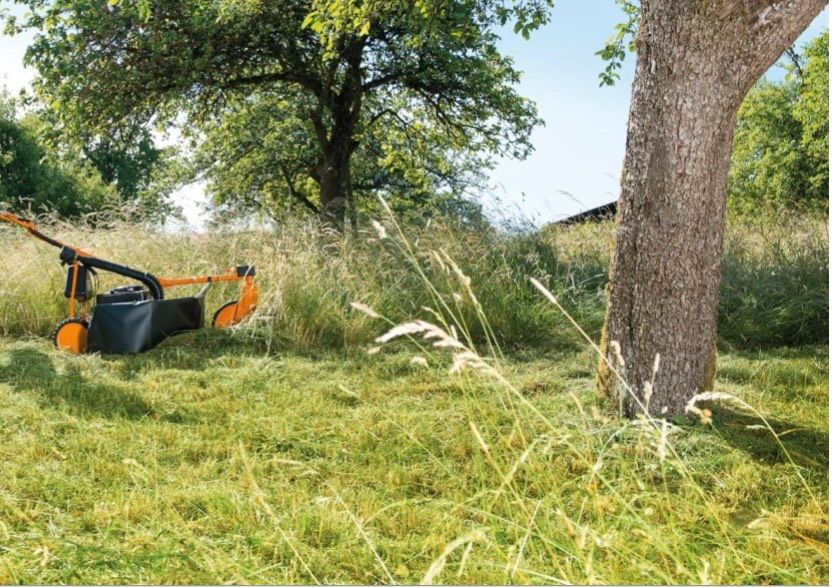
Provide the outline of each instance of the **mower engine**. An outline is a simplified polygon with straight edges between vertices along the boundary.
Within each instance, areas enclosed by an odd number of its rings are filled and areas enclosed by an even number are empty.
[[[112,289],[107,293],[96,295],[96,305],[106,304],[143,301],[151,298],[150,291],[140,285],[127,285]]]
[[[85,302],[92,292],[91,275],[91,271],[87,268],[82,266],[78,267],[77,278],[75,275],[75,270],[71,265],[67,270],[67,274],[64,295],[68,299],[73,297],[80,302]],[[74,286],[74,294],[73,291],[73,284]]]

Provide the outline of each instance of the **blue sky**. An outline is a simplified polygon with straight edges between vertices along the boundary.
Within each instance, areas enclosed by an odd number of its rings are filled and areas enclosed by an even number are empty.
[[[541,223],[564,217],[613,200],[617,197],[619,176],[623,159],[627,117],[634,63],[631,55],[625,65],[620,82],[612,88],[598,86],[598,74],[604,65],[594,53],[601,48],[621,16],[613,0],[561,0],[556,2],[551,21],[547,26],[535,32],[528,42],[518,35],[506,34],[501,43],[502,51],[513,58],[518,69],[525,72],[518,91],[536,102],[546,125],[533,133],[532,142],[536,151],[525,161],[500,161],[491,176],[494,196],[487,204],[491,207]],[[14,93],[27,85],[34,72],[22,67],[22,57],[29,39],[25,37],[0,37],[0,81]],[[198,184],[183,189],[176,196],[193,225],[201,225],[202,186]],[[829,26],[827,8],[810,27],[797,44],[801,44]],[[776,66],[767,74],[771,79],[782,75]]]

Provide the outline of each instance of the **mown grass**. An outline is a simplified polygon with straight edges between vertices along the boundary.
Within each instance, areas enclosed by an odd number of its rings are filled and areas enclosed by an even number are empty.
[[[411,363],[412,352],[391,348],[369,357],[365,353],[271,354],[261,343],[208,330],[181,336],[144,355],[131,357],[71,356],[55,352],[46,341],[0,339],[0,572],[0,583],[273,582],[418,582],[433,568],[432,582],[826,583],[828,578],[828,447],[826,347],[721,356],[718,385],[764,411],[798,466],[790,464],[774,439],[754,418],[713,405],[713,424],[690,423],[672,427],[667,437],[678,455],[661,458],[658,438],[649,425],[611,420],[597,407],[592,376],[596,358],[589,352],[526,352],[500,364],[503,374],[549,423],[544,423],[503,387],[474,373],[449,376],[445,359],[433,356],[428,367]]]

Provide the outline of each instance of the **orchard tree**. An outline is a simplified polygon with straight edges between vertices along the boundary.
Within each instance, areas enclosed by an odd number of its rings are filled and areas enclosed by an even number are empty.
[[[320,215],[318,178],[315,166],[320,154],[313,129],[306,114],[312,106],[308,96],[298,91],[289,96],[266,92],[258,92],[244,98],[214,123],[204,126],[191,165],[193,172],[208,178],[206,189],[217,207],[217,217],[226,218],[254,211],[276,219],[288,214]],[[347,214],[355,225],[355,215],[378,213],[378,200],[371,195],[381,194],[400,218],[422,217],[446,213],[446,205],[456,203],[476,207],[473,197],[485,187],[484,171],[492,163],[488,154],[471,148],[467,137],[461,141],[452,133],[445,132],[442,124],[433,118],[431,112],[403,105],[395,108],[395,101],[388,98],[386,107],[367,105],[358,126],[356,147],[351,157],[346,182]],[[464,207],[456,212],[475,211]],[[386,118],[382,124],[372,119]]]
[[[114,128],[179,123],[199,139],[201,129],[222,125],[226,119],[270,106],[284,111],[291,102],[298,134],[275,146],[274,169],[266,178],[305,208],[317,210],[322,220],[341,227],[349,205],[352,158],[368,138],[386,128],[393,132],[420,113],[429,113],[433,133],[442,132],[451,150],[525,156],[531,149],[527,135],[539,121],[534,106],[514,91],[519,77],[510,60],[497,52],[495,27],[513,21],[516,29],[524,34],[546,20],[549,0],[277,0],[266,2],[224,0],[14,0],[30,9],[29,16],[9,22],[8,30],[35,30],[34,41],[27,51],[27,62],[38,69],[37,92],[60,112],[65,121],[105,135]],[[303,176],[285,172],[303,163]],[[304,152],[293,152],[300,143]]]
[[[716,314],[720,279],[727,183],[737,110],[754,82],[789,48],[825,6],[825,0],[642,0],[639,5],[638,28],[635,39],[637,59],[617,217],[607,316],[602,342],[604,358],[599,368],[599,385],[631,417],[646,409],[653,415],[681,416],[691,396],[712,386],[716,355]]]

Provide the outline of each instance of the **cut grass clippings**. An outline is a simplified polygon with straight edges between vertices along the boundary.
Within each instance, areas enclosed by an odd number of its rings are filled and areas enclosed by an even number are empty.
[[[717,387],[762,410],[781,440],[780,444],[750,416],[713,404],[712,425],[691,422],[670,426],[667,436],[678,456],[661,452],[660,439],[649,426],[609,418],[598,408],[593,379],[596,358],[590,351],[517,351],[498,368],[550,425],[544,425],[506,390],[473,372],[450,376],[446,358],[429,356],[426,367],[396,345],[369,357],[360,350],[342,353],[266,354],[266,345],[226,333],[206,331],[182,335],[145,354],[131,357],[73,356],[56,353],[46,341],[0,339],[0,583],[313,583],[412,583],[426,580],[439,583],[826,583],[828,579],[828,494],[827,347],[726,354],[720,357]],[[781,443],[797,465],[783,458]]]

